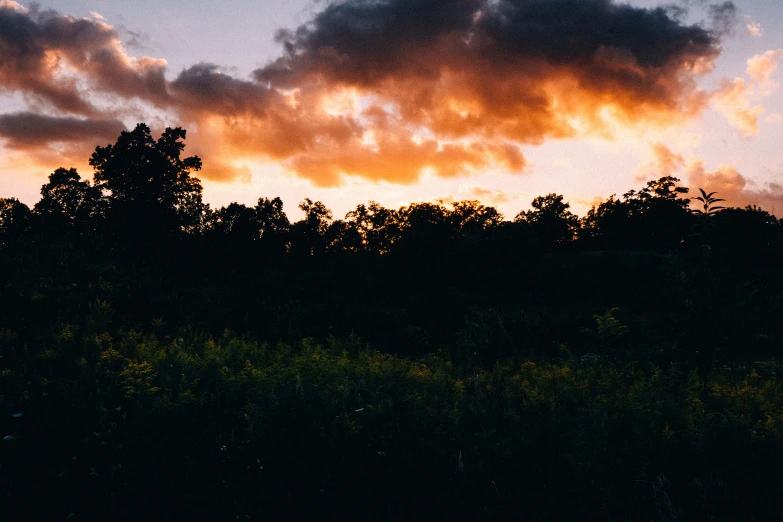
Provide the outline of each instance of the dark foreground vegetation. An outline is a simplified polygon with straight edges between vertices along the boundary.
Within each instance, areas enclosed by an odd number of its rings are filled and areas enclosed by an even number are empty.
[[[84,182],[74,170],[56,170],[32,210],[15,199],[0,199],[0,520],[656,520],[780,520],[783,509],[779,467],[783,459],[783,393],[776,359],[783,343],[783,228],[775,217],[757,208],[719,208],[716,195],[701,193],[698,212],[690,209],[687,189],[668,176],[601,204],[579,219],[558,194],[534,199],[533,208],[507,221],[494,209],[469,200],[448,205],[421,203],[394,210],[369,202],[336,221],[321,202],[302,201],[305,218],[291,224],[279,199],[261,198],[255,208],[234,204],[215,210],[202,203],[198,157],[182,158],[184,131],[170,128],[157,141],[143,125],[93,154],[94,183]]]

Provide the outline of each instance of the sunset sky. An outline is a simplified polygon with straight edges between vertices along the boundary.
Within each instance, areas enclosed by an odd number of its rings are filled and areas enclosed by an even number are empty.
[[[304,197],[321,200],[340,217],[357,204],[371,200],[396,208],[414,201],[477,199],[497,207],[510,219],[537,195],[559,192],[581,216],[596,202],[667,174],[678,176],[686,186],[715,190],[732,205],[756,204],[783,217],[783,71],[783,0],[743,0],[715,4],[700,0],[661,4],[640,0],[624,3],[607,0],[498,0],[274,1],[46,0],[34,3],[0,0],[0,195],[35,204],[47,175],[59,166],[76,167],[85,178],[92,174],[87,161],[95,146],[113,143],[120,132],[145,121],[157,135],[166,125],[187,128],[186,153],[201,155],[205,200],[216,207],[234,201],[254,205],[259,197],[281,196],[291,217],[299,217],[295,207]]]

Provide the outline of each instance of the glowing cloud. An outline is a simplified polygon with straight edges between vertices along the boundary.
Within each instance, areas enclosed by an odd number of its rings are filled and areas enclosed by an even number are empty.
[[[652,159],[646,163],[637,168],[634,174],[634,178],[638,181],[647,181],[666,176],[677,176],[679,171],[685,166],[686,162],[682,155],[673,152],[664,144],[658,142],[651,144]]]
[[[754,82],[763,87],[773,87],[777,86],[771,82],[770,78],[777,66],[777,62],[783,55],[783,49],[768,50],[762,54],[755,55],[747,61],[747,73]]]
[[[478,200],[484,203],[488,203],[491,205],[505,204],[512,200],[515,196],[509,196],[506,192],[499,190],[493,190],[475,186],[470,189],[468,193],[471,198]]]
[[[744,207],[748,205],[754,205],[759,206],[772,213],[783,211],[783,186],[776,183],[757,184],[739,173],[733,165],[727,164],[722,164],[713,172],[708,172],[704,167],[704,160],[696,159],[687,166],[687,174],[689,185],[692,189],[701,188],[709,192],[716,191],[719,197],[726,199],[726,206]]]
[[[763,36],[763,29],[760,23],[756,22],[752,22],[748,24],[747,23],[746,28],[749,35],[755,37],[759,37]]]
[[[167,80],[165,60],[127,55],[117,30],[99,16],[76,18],[0,0],[0,69],[0,89],[22,93],[43,108],[42,115],[101,123],[139,114],[139,107],[150,106],[170,114],[175,123],[189,129],[189,146],[206,160],[203,176],[214,179],[248,179],[248,161],[275,161],[319,186],[339,186],[347,176],[398,183],[415,183],[425,171],[441,176],[458,176],[489,169],[520,173],[528,165],[520,147],[552,139],[590,135],[612,138],[622,128],[665,127],[688,120],[705,107],[711,99],[752,133],[758,111],[742,107],[745,86],[737,85],[718,100],[696,87],[696,77],[711,70],[720,42],[736,13],[731,2],[710,8],[713,29],[685,24],[667,8],[642,9],[608,0],[388,0],[381,2],[346,0],[330,3],[307,24],[276,36],[284,51],[278,59],[255,71],[250,79],[234,78],[217,64],[199,63]],[[4,134],[5,146],[17,150],[54,150],[43,139],[27,140]],[[764,65],[759,61],[752,74],[764,75]],[[83,134],[84,143],[95,137]]]
[[[753,83],[748,83],[742,78],[735,78],[731,83],[725,79],[720,89],[713,94],[712,99],[716,109],[724,115],[729,122],[743,134],[747,136],[755,136],[759,131],[757,121],[760,114],[766,110],[762,104],[751,105],[750,99],[753,93]]]
[[[720,88],[711,95],[711,100],[716,109],[724,115],[730,123],[746,136],[754,136],[759,132],[758,123],[759,116],[766,110],[762,104],[751,105],[751,100],[758,96],[769,96],[777,86],[770,78],[776,67],[776,62],[783,54],[783,48],[756,55],[747,60],[746,72],[750,78],[750,82],[738,77],[732,81],[724,80]]]

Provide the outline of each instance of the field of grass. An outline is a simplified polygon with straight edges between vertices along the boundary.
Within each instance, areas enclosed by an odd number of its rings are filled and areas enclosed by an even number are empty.
[[[550,361],[508,361],[486,368],[458,365],[436,354],[416,360],[374,352],[355,336],[322,344],[307,339],[295,345],[266,345],[227,333],[218,339],[184,331],[176,338],[129,332],[95,332],[95,324],[67,325],[38,352],[19,344],[10,330],[2,333],[2,350],[16,362],[2,370],[2,479],[6,520],[237,520],[283,519],[307,516],[318,520],[771,520],[780,516],[779,464],[783,455],[783,389],[777,377],[783,369],[774,360],[708,369],[616,363],[598,354],[572,356],[566,351]]]

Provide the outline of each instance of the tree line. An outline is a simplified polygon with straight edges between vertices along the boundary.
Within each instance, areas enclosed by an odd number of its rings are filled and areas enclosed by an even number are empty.
[[[298,205],[306,217],[291,223],[279,198],[261,197],[253,208],[237,202],[214,210],[202,200],[202,184],[193,174],[201,169],[201,160],[197,156],[183,157],[185,130],[168,128],[156,141],[147,126],[141,123],[132,131],[122,133],[115,144],[97,147],[89,162],[94,171],[94,182],[83,180],[75,169],[58,168],[41,189],[41,200],[31,208],[14,198],[0,198],[0,241],[6,246],[29,235],[64,234],[70,239],[89,235],[91,239],[153,242],[193,235],[236,246],[255,243],[272,254],[284,253],[317,255],[333,252],[358,252],[381,255],[405,245],[469,239],[486,240],[492,235],[515,234],[543,249],[573,243],[589,248],[673,249],[685,241],[697,241],[717,226],[723,234],[742,229],[741,233],[770,234],[780,225],[775,217],[756,207],[722,209],[704,201],[704,210],[690,211],[689,189],[678,185],[679,180],[668,175],[593,207],[582,219],[572,213],[563,196],[554,193],[534,198],[531,210],[519,212],[510,222],[495,208],[470,200],[451,203],[414,203],[395,210],[373,202],[361,204],[338,220],[322,202],[306,199]]]
[[[53,325],[85,318],[100,300],[113,306],[115,324],[142,329],[158,325],[196,325],[212,333],[228,328],[273,341],[358,333],[383,349],[420,355],[440,348],[488,363],[500,355],[556,352],[559,345],[596,344],[585,332],[593,327],[593,317],[614,309],[642,344],[662,358],[700,357],[712,362],[738,339],[753,340],[747,354],[771,355],[780,327],[772,312],[783,292],[777,265],[783,245],[783,226],[774,216],[758,208],[721,208],[715,194],[702,191],[697,212],[690,209],[689,191],[675,177],[663,177],[596,206],[580,219],[560,194],[535,197],[530,208],[507,221],[498,210],[475,201],[414,203],[395,210],[373,202],[359,205],[338,220],[322,202],[305,199],[299,206],[305,216],[297,222],[289,219],[279,198],[261,197],[254,207],[234,203],[214,210],[202,200],[199,157],[184,155],[185,130],[168,128],[156,140],[147,126],[142,124],[121,134],[114,145],[98,146],[90,159],[94,181],[82,180],[76,169],[57,169],[42,188],[40,201],[30,208],[13,198],[0,199],[0,267],[5,279],[0,295],[8,305],[0,311],[0,323],[40,337],[42,315]],[[690,342],[704,347],[690,350],[676,348]],[[673,345],[662,349],[661,339]]]

